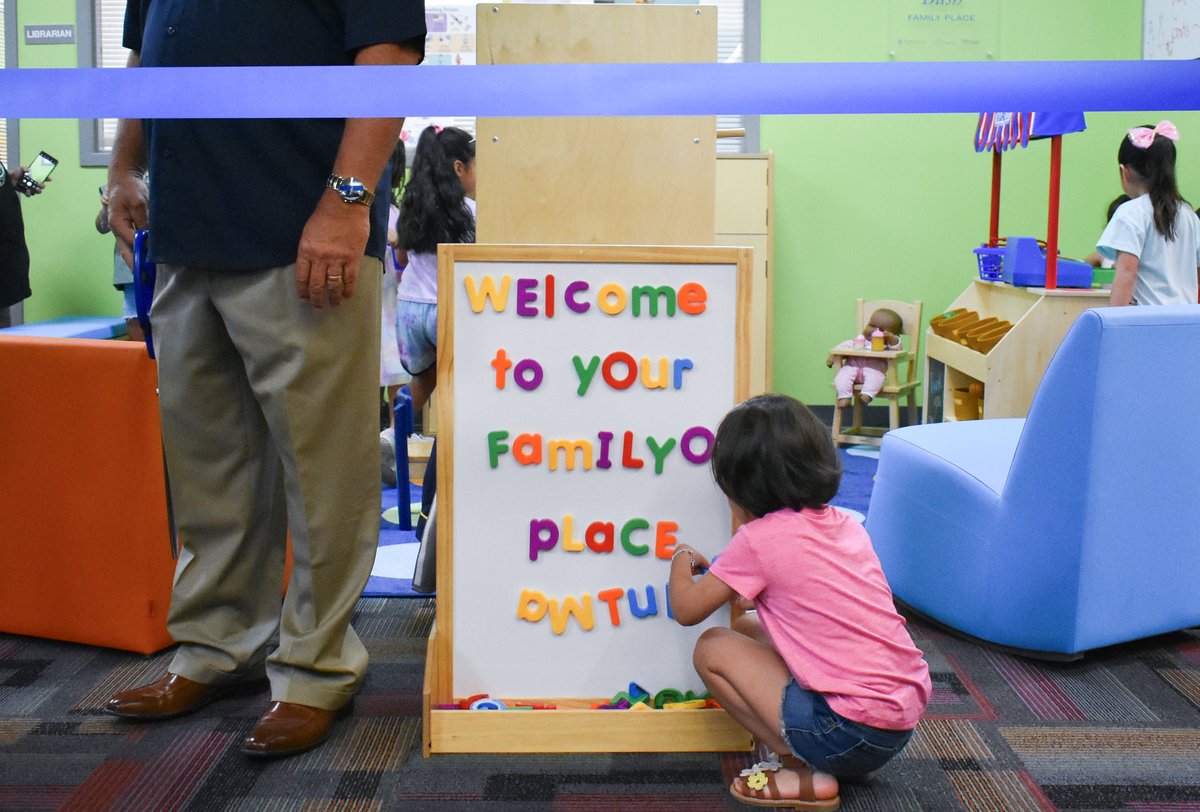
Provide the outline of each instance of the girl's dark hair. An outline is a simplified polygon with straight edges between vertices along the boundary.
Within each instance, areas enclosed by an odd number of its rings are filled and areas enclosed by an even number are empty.
[[[475,224],[473,216],[464,201],[464,190],[454,168],[455,160],[468,165],[475,159],[475,140],[469,133],[455,127],[437,128],[429,125],[420,135],[413,159],[411,174],[401,199],[397,230],[399,247],[419,253],[433,253],[439,243],[470,243],[475,241]]]
[[[1115,198],[1110,203],[1107,209],[1106,216],[1106,222],[1111,221],[1117,209],[1126,202],[1127,202],[1131,199],[1128,195],[1123,193]]]
[[[1173,240],[1175,236],[1175,220],[1182,198],[1178,190],[1176,179],[1176,148],[1173,140],[1164,136],[1156,135],[1148,148],[1142,149],[1134,145],[1127,134],[1119,146],[1118,163],[1131,169],[1146,183],[1151,200],[1156,230],[1168,240]],[[1155,125],[1146,125],[1149,130]]]
[[[711,468],[717,485],[731,501],[757,518],[781,509],[821,508],[833,498],[840,484],[841,464],[829,430],[801,401],[781,394],[769,394],[752,397],[728,412],[718,428],[711,458]]]
[[[390,160],[390,174],[389,187],[391,191],[391,200],[393,205],[399,207],[401,194],[403,189],[407,167],[406,142],[398,139]]]

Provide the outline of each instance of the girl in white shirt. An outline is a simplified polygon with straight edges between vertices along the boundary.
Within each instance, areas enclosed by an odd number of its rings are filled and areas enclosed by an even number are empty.
[[[1171,122],[1164,120],[1154,127],[1136,127],[1127,132],[1119,148],[1118,159],[1122,188],[1132,199],[1119,207],[1098,241],[1097,249],[1101,256],[1114,260],[1116,269],[1110,299],[1110,305],[1195,304],[1198,300],[1200,273],[1200,219],[1179,194],[1175,174],[1177,130]]]

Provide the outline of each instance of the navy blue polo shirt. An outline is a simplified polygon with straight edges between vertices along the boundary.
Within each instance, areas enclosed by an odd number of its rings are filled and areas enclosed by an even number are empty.
[[[287,265],[295,260],[302,231],[324,191],[342,136],[345,119],[156,119],[143,122],[150,177],[151,258],[158,262],[224,269],[251,269]],[[293,65],[349,65],[360,48],[379,43],[402,43],[423,52],[426,31],[423,0],[128,0],[123,43],[138,53],[143,67]],[[377,182],[367,254],[382,259],[386,245],[387,171]]]

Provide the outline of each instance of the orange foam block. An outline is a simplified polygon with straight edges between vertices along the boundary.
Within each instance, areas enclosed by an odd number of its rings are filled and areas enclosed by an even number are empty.
[[[156,390],[156,368],[142,343],[109,340],[0,336],[0,528],[0,631],[150,653],[172,644],[165,625],[175,563],[172,558]]]

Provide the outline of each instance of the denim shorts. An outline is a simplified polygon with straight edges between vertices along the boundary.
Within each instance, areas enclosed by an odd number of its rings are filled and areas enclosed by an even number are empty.
[[[135,295],[135,287],[131,282],[120,286],[123,298],[123,317],[127,319],[136,317],[137,313]]]
[[[433,367],[436,362],[437,322],[437,304],[399,300],[397,308],[397,340],[399,344],[401,364],[410,375],[418,375]]]
[[[878,769],[903,749],[914,731],[894,731],[877,728],[849,720],[832,711],[822,694],[802,688],[793,678],[785,688],[781,704],[782,736],[795,755],[816,769],[840,777],[860,777]]]

